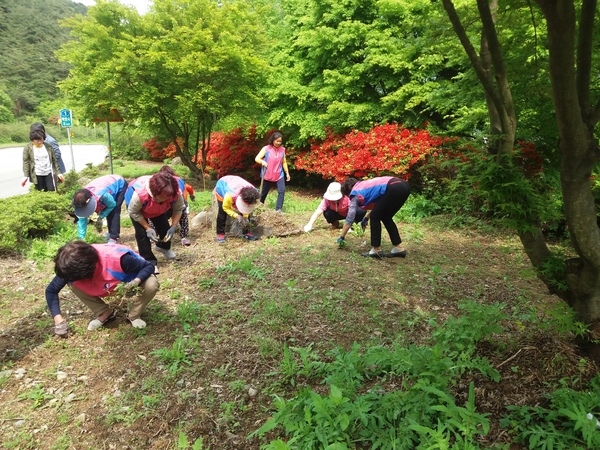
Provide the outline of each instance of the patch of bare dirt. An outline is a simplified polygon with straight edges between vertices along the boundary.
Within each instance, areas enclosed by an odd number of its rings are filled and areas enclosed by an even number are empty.
[[[0,388],[0,434],[4,448],[47,448],[64,442],[63,448],[175,449],[179,430],[215,449],[259,449],[259,442],[246,437],[268,419],[273,393],[290,397],[296,388],[276,382],[284,344],[298,347],[312,345],[320,353],[337,346],[348,348],[355,342],[389,344],[402,335],[408,345],[426,343],[432,337],[428,317],[440,322],[462,313],[457,305],[465,298],[488,304],[503,303],[513,318],[494,342],[481,343],[478,355],[488,358],[502,375],[497,384],[479,376],[466,377],[454,388],[458,403],[465,402],[470,381],[475,382],[477,410],[490,414],[493,428],[483,444],[511,443],[510,437],[498,424],[508,405],[544,404],[546,394],[560,379],[571,380],[573,387],[583,386],[597,371],[597,362],[575,345],[574,339],[551,332],[531,334],[526,326],[526,315],[544,317],[561,305],[532,274],[516,238],[498,233],[441,229],[424,225],[400,225],[408,258],[373,260],[359,256],[368,246],[368,236],[349,235],[347,248],[340,250],[334,243],[338,233],[321,221],[312,233],[296,233],[311,213],[294,215],[259,209],[255,226],[273,238],[250,242],[229,235],[226,245],[215,243],[215,229],[191,229],[192,247],[183,247],[175,240],[176,262],[159,261],[161,289],[145,315],[149,327],[138,333],[125,323],[127,302],[114,298],[110,304],[118,309],[118,319],[94,333],[85,330],[91,314],[66,288],[60,297],[74,333],[65,341],[54,337],[45,307],[44,290],[52,275],[50,262],[40,267],[20,258],[1,259],[0,368],[8,374]],[[178,338],[187,357],[180,370],[170,371],[169,363],[155,354],[158,349],[172,349]],[[198,321],[184,331],[180,306],[190,301],[199,306]],[[122,242],[136,249],[132,229],[123,230]],[[34,396],[41,388],[49,396],[37,407],[32,407]],[[246,259],[253,261],[253,270],[247,271],[237,264]]]

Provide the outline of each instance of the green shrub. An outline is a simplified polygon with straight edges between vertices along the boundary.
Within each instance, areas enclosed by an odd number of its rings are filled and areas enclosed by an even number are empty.
[[[69,199],[54,192],[43,192],[33,191],[25,195],[0,200],[0,209],[4,212],[0,216],[0,253],[15,252],[23,250],[27,242],[34,238],[44,238],[52,232],[59,222],[63,220],[70,204]]]

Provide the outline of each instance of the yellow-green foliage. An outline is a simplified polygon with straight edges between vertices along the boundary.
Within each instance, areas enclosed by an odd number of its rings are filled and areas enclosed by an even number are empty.
[[[0,217],[0,253],[13,252],[22,250],[27,241],[33,238],[43,238],[50,234],[58,223],[63,220],[69,205],[69,199],[54,192],[39,192],[35,191],[24,195],[0,200],[0,209],[2,213]]]

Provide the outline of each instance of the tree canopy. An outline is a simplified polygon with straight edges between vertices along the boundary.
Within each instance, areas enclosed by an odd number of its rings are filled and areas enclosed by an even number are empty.
[[[61,88],[75,99],[88,117],[94,117],[99,106],[115,108],[126,118],[173,142],[178,154],[193,173],[198,174],[196,155],[200,144],[203,163],[206,157],[209,136],[216,120],[232,114],[252,114],[260,103],[258,93],[266,67],[265,60],[260,56],[261,36],[260,9],[252,8],[249,2],[230,2],[218,3],[208,0],[194,0],[183,2],[167,0],[157,0],[149,13],[140,17],[137,11],[113,1],[100,0],[95,7],[90,7],[88,16],[74,18],[65,22],[77,40],[65,44],[59,53],[61,59],[73,65],[69,77],[61,83]]]

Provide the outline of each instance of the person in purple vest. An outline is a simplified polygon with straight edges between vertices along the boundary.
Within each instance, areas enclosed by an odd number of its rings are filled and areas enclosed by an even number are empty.
[[[227,215],[237,220],[242,226],[243,237],[248,240],[257,240],[257,237],[248,231],[248,217],[252,212],[256,206],[259,196],[258,190],[250,183],[239,176],[227,175],[218,180],[213,192],[216,198],[218,206],[217,221],[216,221],[217,243],[225,243],[225,230]]]
[[[88,219],[94,212],[98,213],[97,228],[101,232],[103,219],[106,217],[109,235],[108,243],[116,243],[120,236],[120,217],[121,209],[127,187],[127,183],[125,179],[118,175],[105,175],[90,181],[83,189],[77,190],[73,196],[72,203],[74,207],[74,212],[77,217],[78,239],[84,239],[87,233]]]
[[[54,321],[54,334],[67,338],[69,331],[68,323],[61,314],[59,293],[67,284],[72,291],[96,316],[88,325],[88,330],[94,331],[116,317],[116,311],[104,302],[103,298],[110,296],[120,284],[124,285],[122,289],[125,295],[134,297],[127,318],[134,328],[146,328],[146,322],[141,319],[141,315],[158,290],[159,284],[154,274],[154,266],[127,247],[113,244],[88,244],[82,241],[75,241],[66,244],[59,249],[54,259],[56,275],[46,288],[45,295],[47,304]]]
[[[176,179],[170,174],[163,171],[159,171],[153,175],[140,177],[130,182],[125,195],[125,202],[134,227],[136,240],[139,252],[142,257],[156,266],[158,261],[152,250],[151,241],[155,243],[155,250],[163,255],[167,260],[173,260],[177,257],[171,248],[171,242],[184,209],[184,201]],[[150,226],[147,219],[151,219],[155,229]],[[169,216],[172,212],[171,223],[169,223]]]
[[[272,186],[277,186],[278,195],[275,208],[277,212],[282,212],[285,193],[285,181],[290,182],[290,177],[285,155],[285,149],[282,145],[283,137],[280,132],[274,132],[269,138],[267,146],[263,147],[255,158],[256,162],[261,165],[261,172],[262,186],[260,194],[260,201],[263,205]]]
[[[393,219],[394,215],[400,210],[410,195],[410,187],[407,182],[396,177],[386,176],[361,181],[351,177],[342,182],[341,193],[350,197],[350,204],[344,225],[337,243],[342,244],[355,218],[358,208],[369,210],[367,214],[371,222],[371,251],[362,254],[368,257],[405,257],[407,252],[401,245],[401,238],[396,224]],[[384,253],[381,248],[382,223],[384,224],[393,246],[389,253]]]

